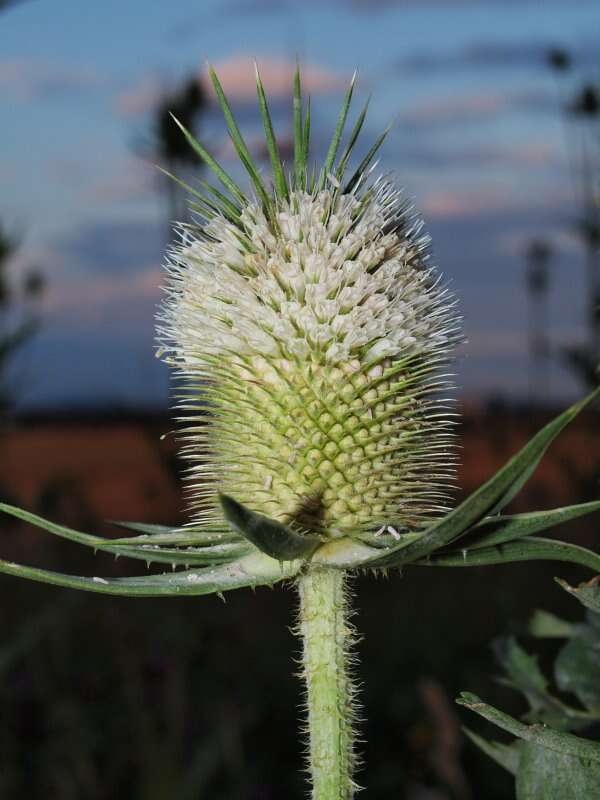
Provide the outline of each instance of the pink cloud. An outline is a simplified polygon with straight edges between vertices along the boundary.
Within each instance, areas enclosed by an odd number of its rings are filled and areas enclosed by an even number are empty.
[[[569,185],[538,188],[534,186],[527,194],[516,186],[491,186],[487,187],[452,191],[444,190],[425,191],[418,201],[418,208],[425,216],[444,219],[474,217],[496,212],[510,211],[553,210],[563,207],[570,201]]]
[[[419,209],[428,217],[446,218],[473,216],[482,213],[504,209],[510,207],[514,202],[513,194],[509,190],[491,189],[482,190],[450,191],[443,190],[427,192],[419,199]]]
[[[56,62],[30,59],[11,59],[0,61],[0,87],[10,90],[20,99],[25,101],[73,92],[86,91],[104,84],[105,78],[95,70],[85,66],[64,64]]]
[[[447,94],[439,95],[413,107],[402,115],[403,121],[409,124],[419,126],[483,121],[494,118],[503,113],[518,111],[530,113],[557,111],[556,100],[550,93],[542,91],[519,90],[493,93],[489,92],[448,96]]]
[[[256,89],[254,65],[255,59],[249,55],[239,54],[217,62],[213,65],[228,97],[235,102],[256,101]],[[156,74],[147,76],[137,84],[133,85],[116,97],[115,106],[118,113],[124,116],[132,116],[144,114],[152,111],[174,86],[173,81]],[[295,67],[295,62],[275,57],[263,56],[256,59],[266,93],[274,98],[285,98],[291,96]],[[303,90],[308,94],[321,94],[335,91],[347,85],[347,78],[327,68],[316,65],[304,65],[302,69]],[[198,79],[213,99],[214,91],[208,73],[208,67],[203,67],[198,74]]]
[[[256,99],[256,88],[254,66],[255,59],[249,55],[239,54],[218,62],[213,65],[227,95],[233,100],[240,102]],[[292,94],[293,78],[296,67],[295,62],[271,56],[261,56],[256,58],[262,81],[268,96],[282,98],[288,97]],[[302,66],[302,80],[304,92],[308,94],[321,94],[336,91],[347,84],[347,78],[325,67],[307,64]],[[201,74],[201,81],[213,92],[206,67]]]
[[[164,271],[157,265],[149,264],[147,268],[121,276],[116,280],[111,276],[88,276],[84,279],[65,281],[50,281],[41,303],[45,319],[68,320],[69,325],[91,327],[109,321],[116,324],[123,322],[128,326],[133,322],[152,319],[160,295],[160,287],[164,281]]]
[[[508,151],[508,156],[513,162],[517,163],[533,165],[545,165],[556,160],[560,153],[560,148],[555,144],[545,141],[531,141],[514,147]]]
[[[411,110],[403,113],[403,120],[411,124],[433,124],[493,117],[497,115],[508,107],[508,100],[506,96],[496,94],[486,93],[463,96],[447,97],[449,96],[436,97],[425,102],[414,106]]]
[[[115,100],[115,106],[118,113],[124,116],[133,116],[147,113],[156,107],[168,89],[168,85],[165,80],[156,75],[148,75],[138,84],[132,86],[117,96]]]
[[[157,182],[159,175],[158,170],[152,165],[145,161],[130,159],[112,174],[106,175],[90,186],[89,195],[90,199],[106,202],[123,202],[134,201],[145,198],[152,192],[156,190]]]

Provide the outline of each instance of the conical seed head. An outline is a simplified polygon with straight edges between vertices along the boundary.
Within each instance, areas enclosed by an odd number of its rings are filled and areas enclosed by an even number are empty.
[[[179,368],[187,383],[187,442],[183,453],[191,460],[190,481],[193,506],[198,519],[219,520],[218,491],[231,495],[248,507],[303,530],[316,531],[327,536],[356,535],[390,526],[392,531],[417,528],[441,510],[454,472],[451,421],[436,393],[449,382],[438,374],[460,332],[453,300],[428,262],[427,243],[415,218],[391,185],[380,182],[345,194],[337,186],[313,192],[291,191],[287,199],[277,198],[270,215],[258,203],[248,202],[235,222],[217,214],[203,230],[181,229],[181,244],[171,252],[168,297],[162,312],[161,337],[173,364]]]

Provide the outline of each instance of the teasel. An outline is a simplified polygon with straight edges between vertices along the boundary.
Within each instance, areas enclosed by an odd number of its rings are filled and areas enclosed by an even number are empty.
[[[343,143],[354,86],[352,78],[322,167],[315,169],[309,158],[311,128],[310,103],[303,105],[299,70],[295,75],[293,95],[294,159],[288,169],[281,159],[262,83],[257,71],[257,94],[272,171],[272,180],[264,180],[240,131],[216,74],[210,73],[234,148],[251,181],[245,192],[185,128],[182,133],[221,186],[201,180],[189,189],[194,222],[178,226],[179,241],[168,253],[166,296],[159,315],[159,350],[180,378],[179,409],[191,520],[181,529],[123,522],[138,535],[109,540],[74,531],[5,504],[1,510],[60,536],[114,554],[172,566],[174,571],[129,578],[83,578],[0,561],[0,571],[46,582],[104,593],[139,596],[204,594],[285,582],[298,587],[300,602],[296,629],[302,640],[302,673],[305,681],[310,778],[314,800],[347,800],[355,795],[355,689],[350,666],[354,633],[350,621],[351,575],[360,569],[380,572],[406,565],[462,567],[534,559],[568,560],[600,571],[600,557],[593,551],[533,534],[600,508],[599,501],[517,516],[500,513],[525,483],[552,440],[597,394],[593,393],[548,424],[494,476],[453,510],[448,510],[455,473],[452,386],[446,367],[462,334],[455,300],[432,265],[420,221],[391,179],[374,177],[374,160],[386,134],[380,136],[352,172],[349,168],[368,108],[364,106]]]

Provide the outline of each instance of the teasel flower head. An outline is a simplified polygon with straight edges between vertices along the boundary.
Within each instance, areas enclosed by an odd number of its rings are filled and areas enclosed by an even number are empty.
[[[450,378],[441,373],[461,335],[455,300],[430,262],[429,240],[408,201],[387,177],[373,178],[373,159],[386,134],[380,137],[351,176],[345,173],[367,111],[363,109],[341,154],[341,138],[354,87],[352,80],[323,168],[309,169],[310,107],[303,120],[299,81],[296,75],[294,163],[288,176],[280,158],[259,74],[257,85],[273,172],[272,187],[263,181],[241,136],[215,73],[211,75],[236,149],[253,182],[253,194],[246,196],[186,130],[190,142],[223,182],[227,195],[205,183],[191,206],[199,218],[178,228],[179,240],[169,253],[167,296],[159,316],[160,347],[183,380],[182,414],[191,504],[196,525],[218,526],[223,520],[221,494],[301,535],[314,535],[322,541],[344,537],[373,541],[373,537],[398,538],[403,532],[420,530],[443,512],[454,475],[452,415],[447,397]]]

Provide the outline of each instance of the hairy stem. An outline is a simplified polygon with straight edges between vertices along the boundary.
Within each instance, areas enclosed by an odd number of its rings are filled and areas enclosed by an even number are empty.
[[[349,800],[354,797],[356,786],[352,779],[354,763],[353,698],[355,691],[349,672],[349,651],[353,638],[348,619],[348,604],[344,571],[315,567],[299,578],[300,611],[298,631],[303,641],[303,676],[306,683],[307,717],[309,740],[309,771],[312,782],[312,800]]]

